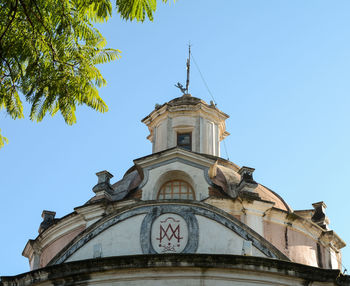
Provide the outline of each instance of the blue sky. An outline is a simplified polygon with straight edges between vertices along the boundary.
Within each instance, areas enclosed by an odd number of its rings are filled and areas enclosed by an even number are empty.
[[[57,211],[56,217],[61,217],[71,212],[95,194],[91,190],[97,181],[95,173],[105,169],[114,174],[113,182],[120,179],[136,158],[151,154],[151,144],[146,140],[147,128],[139,121],[153,110],[155,103],[161,104],[181,95],[173,85],[179,81],[185,84],[187,45],[191,40],[193,54],[220,109],[231,116],[227,121],[227,130],[232,134],[225,139],[228,155],[222,150],[222,156],[238,164],[255,168],[254,178],[260,183],[272,189],[283,197],[293,209],[311,209],[314,202],[323,201],[328,205],[327,212],[331,222],[330,226],[345,242],[350,243],[350,230],[348,221],[350,157],[349,111],[350,101],[350,1],[296,0],[255,0],[210,1],[180,0],[167,4],[159,3],[154,22],[134,23],[122,21],[116,13],[108,23],[100,27],[110,46],[122,50],[122,59],[100,67],[109,84],[99,92],[109,107],[109,113],[101,114],[82,106],[77,109],[78,122],[73,126],[67,126],[60,115],[53,118],[48,117],[38,124],[25,119],[13,121],[2,110],[0,114],[0,129],[11,142],[0,151],[0,190],[1,196],[0,219],[1,234],[0,275],[15,275],[29,270],[27,260],[20,255],[27,241],[36,237],[43,209]],[[209,102],[211,99],[196,68],[192,65],[190,93]],[[350,246],[343,249],[343,264],[350,270]]]

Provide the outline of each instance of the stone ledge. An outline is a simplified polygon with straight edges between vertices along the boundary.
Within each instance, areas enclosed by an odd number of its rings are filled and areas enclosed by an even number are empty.
[[[112,257],[84,260],[54,265],[32,271],[15,276],[4,276],[0,277],[0,286],[27,285],[36,285],[50,281],[72,279],[76,282],[88,281],[93,273],[95,274],[113,270],[118,271],[138,269],[146,269],[145,270],[170,268],[179,270],[188,268],[195,269],[204,269],[241,271],[245,271],[275,275],[280,275],[292,278],[306,279],[306,281],[323,282],[332,282],[336,285],[350,285],[350,276],[341,274],[340,270],[328,270],[281,260],[248,256],[224,255],[192,254],[159,254],[157,255],[141,255]]]

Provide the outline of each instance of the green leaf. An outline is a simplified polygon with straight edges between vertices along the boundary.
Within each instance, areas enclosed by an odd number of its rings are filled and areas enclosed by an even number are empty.
[[[5,143],[8,144],[8,139],[7,138],[2,136],[1,133],[1,128],[0,131],[0,150],[3,146],[4,148]]]
[[[21,96],[31,104],[29,118],[34,121],[42,121],[48,113],[52,116],[60,112],[67,124],[74,124],[76,120],[75,112],[78,105],[86,105],[99,112],[108,112],[108,107],[99,95],[97,88],[105,86],[106,82],[96,65],[105,63],[119,59],[121,53],[118,49],[106,48],[106,40],[94,26],[94,22],[105,22],[112,16],[112,4],[110,0],[0,0],[0,110],[5,110],[13,119],[24,118]],[[148,17],[151,21],[157,5],[156,0],[116,0],[116,8],[121,17],[128,20],[144,21]],[[0,137],[0,149],[7,141],[6,137]]]

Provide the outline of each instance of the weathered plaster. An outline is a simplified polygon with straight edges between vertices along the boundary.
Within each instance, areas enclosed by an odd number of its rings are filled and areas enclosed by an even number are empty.
[[[277,224],[265,221],[264,224],[265,231],[263,236],[274,245],[281,251],[291,259],[292,261],[313,266],[318,266],[317,248],[317,242],[308,236],[303,235],[303,233],[295,230],[290,226]]]
[[[65,249],[50,262],[50,264],[58,264],[65,261],[86,244],[93,239],[98,236],[107,229],[123,221],[138,215],[149,213],[175,212],[183,215],[187,213],[189,218],[193,215],[201,216],[216,222],[224,226],[235,233],[243,239],[252,242],[253,247],[257,248],[262,253],[268,257],[277,258],[288,260],[288,258],[278,251],[274,246],[270,244],[262,237],[233,217],[228,215],[217,209],[203,204],[194,203],[186,204],[184,202],[172,203],[165,201],[163,203],[143,204],[134,207],[130,207],[126,210],[116,214],[112,214],[93,225],[78,237]],[[195,239],[190,239],[189,242],[184,251],[195,251],[191,243],[197,243]],[[190,219],[186,222],[193,225],[188,229],[196,229],[195,220]],[[141,223],[133,223],[133,229],[141,229]],[[147,235],[146,229],[142,229],[142,233]],[[146,223],[150,228],[150,222]],[[216,241],[211,242],[216,244]]]
[[[251,201],[247,201],[243,200],[241,201],[244,220],[244,224],[245,223],[255,231],[261,235],[263,236],[264,234],[263,217],[265,214],[265,212],[273,207],[274,203],[259,201],[255,200]]]
[[[142,215],[137,215],[113,225],[102,232],[97,236],[93,238],[85,244],[66,260],[67,262],[93,258],[94,254],[94,249],[95,245],[99,245],[101,248],[101,257],[117,256],[128,255],[133,255],[142,254],[142,252],[139,241],[140,233],[140,227],[141,223],[145,216],[144,214],[140,214]]]
[[[42,251],[40,258],[40,267],[42,267],[46,266],[51,259],[69,243],[80,233],[85,229],[85,226],[80,226],[80,227],[76,229],[71,231],[60,237],[43,248]]]
[[[243,249],[243,245],[245,240],[240,236],[232,231],[228,228],[221,224],[218,224],[214,221],[205,217],[197,215],[197,218],[199,226],[199,237],[198,248],[197,253],[206,253],[225,254],[242,255]],[[266,257],[266,255],[264,254],[255,247],[252,247],[252,255],[257,256]]]

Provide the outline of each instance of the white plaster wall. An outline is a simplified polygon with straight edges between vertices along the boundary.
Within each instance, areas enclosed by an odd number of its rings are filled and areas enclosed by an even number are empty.
[[[155,129],[155,139],[153,148],[154,152],[158,152],[170,148],[177,146],[177,138],[176,134],[179,132],[183,133],[192,132],[192,151],[210,154],[216,156],[220,156],[219,131],[217,124],[209,120],[202,117],[198,120],[198,115],[194,114],[193,116],[188,115],[186,116],[166,117],[159,123]]]
[[[195,126],[196,124],[196,118],[191,116],[179,116],[177,117],[173,117],[172,122],[172,127],[174,128],[184,126]]]
[[[177,133],[190,133],[192,134],[191,139],[191,150],[197,152],[200,150],[196,148],[198,139],[196,136],[196,132],[195,132],[199,127],[197,121],[195,117],[185,116],[180,116],[172,119],[172,127],[171,125],[172,130],[167,131],[172,134],[172,143],[170,147],[169,145],[169,148],[174,147],[177,145]]]
[[[160,187],[157,183],[161,175],[171,171],[175,171],[180,170],[186,173],[191,177],[193,184],[192,186],[195,192],[196,200],[201,200],[207,198],[209,195],[209,190],[208,192],[209,185],[205,179],[203,169],[198,168],[181,162],[174,162],[149,170],[148,182],[141,188],[143,189],[142,196],[142,200],[155,200]]]
[[[166,120],[161,122],[160,123],[156,128],[155,131],[155,144],[154,148],[155,152],[159,152],[159,151],[167,149],[167,122]]]
[[[142,254],[142,251],[140,243],[140,235],[141,223],[146,214],[141,214],[143,215],[138,215],[116,224],[107,229],[91,240],[78,250],[70,257],[66,261],[74,261],[93,258],[94,256],[94,245],[100,245],[102,252],[102,257]]]
[[[130,218],[114,225],[102,232],[79,249],[70,257],[66,261],[74,261],[95,258],[96,248],[101,249],[101,257],[105,257],[142,254],[140,239],[141,224],[146,214],[142,214]],[[223,225],[217,222],[202,216],[196,215],[198,221],[199,231],[199,237],[197,253],[214,254],[225,254],[242,255],[242,251],[244,239]],[[267,257],[252,245],[252,256]]]
[[[223,225],[218,223],[217,222],[202,216],[196,215],[198,221],[199,227],[199,241],[197,253],[204,253],[223,254],[227,254],[242,255],[243,241],[245,240],[234,232]],[[265,257],[267,256],[254,247],[252,245],[252,255],[255,256]]]
[[[168,117],[161,121],[155,129],[155,137],[154,152],[158,152],[170,148],[177,146],[177,139],[176,132],[192,132],[192,150],[198,152],[200,150],[194,150],[198,139],[196,138],[194,133],[194,129],[200,127],[196,125],[196,118],[189,116],[178,116],[180,117],[168,118]]]
[[[263,221],[262,217],[260,213],[256,213],[248,211],[247,211],[245,215],[245,224],[247,225],[256,232],[262,236],[264,236]]]
[[[334,250],[330,248],[329,249],[330,256],[331,260],[331,263],[332,269],[339,269],[339,264],[337,258],[337,256]]]

